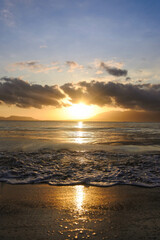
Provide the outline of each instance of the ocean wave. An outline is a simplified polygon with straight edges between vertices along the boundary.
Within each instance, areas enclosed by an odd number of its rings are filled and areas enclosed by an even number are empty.
[[[43,149],[35,152],[26,152],[22,151],[16,152],[10,152],[6,151],[0,152],[0,182],[5,182],[11,184],[27,184],[46,183],[52,185],[73,185],[82,184],[90,186],[101,186],[106,187],[121,184],[141,186],[146,187],[156,187],[160,186],[160,153],[149,153],[141,154],[119,153],[103,151],[72,151],[64,149],[56,150]]]

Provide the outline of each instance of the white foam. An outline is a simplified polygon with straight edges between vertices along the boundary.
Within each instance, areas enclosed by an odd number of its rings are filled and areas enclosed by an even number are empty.
[[[63,150],[54,151],[48,150],[42,150],[35,152],[1,152],[0,157],[0,181],[12,184],[46,183],[52,185],[70,185],[81,184],[99,186],[110,186],[118,184],[136,185],[146,187],[155,187],[160,186],[160,154],[139,154],[111,153],[103,151],[86,151],[86,152]]]

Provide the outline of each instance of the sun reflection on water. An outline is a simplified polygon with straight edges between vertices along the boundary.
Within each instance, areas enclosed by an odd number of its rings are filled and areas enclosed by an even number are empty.
[[[85,198],[84,190],[84,186],[80,185],[77,185],[76,188],[76,194],[75,195],[76,199],[76,203],[77,209],[78,211],[82,211],[83,209],[82,205],[83,207],[84,196]]]
[[[79,144],[82,144],[84,142],[83,139],[83,132],[81,131],[77,131],[76,133],[75,142]],[[76,126],[80,129],[84,128],[83,127],[83,123],[81,120],[79,123],[78,121],[78,126]]]
[[[82,144],[83,142],[83,132],[79,131],[76,133],[76,135],[75,142],[79,144]]]
[[[83,122],[81,121],[79,122],[78,123],[78,128],[82,128],[83,126]]]

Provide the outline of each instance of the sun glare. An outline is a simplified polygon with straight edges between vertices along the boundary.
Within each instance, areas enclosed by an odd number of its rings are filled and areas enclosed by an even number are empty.
[[[76,120],[82,119],[86,119],[92,117],[92,116],[94,113],[94,108],[93,106],[89,106],[82,103],[78,103],[80,104],[74,104],[70,107],[68,108],[68,112],[71,118],[74,119],[78,119]]]
[[[77,210],[81,211],[83,208],[82,207],[84,199],[84,186],[78,185],[76,187],[76,200]]]

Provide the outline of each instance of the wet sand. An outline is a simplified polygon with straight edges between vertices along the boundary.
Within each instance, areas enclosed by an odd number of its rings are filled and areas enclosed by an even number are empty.
[[[99,187],[71,186],[63,186],[35,185],[10,185],[1,183],[0,188],[0,239],[7,240],[27,240],[32,239],[36,240],[61,239],[94,239],[125,240],[132,239],[137,240],[160,239],[160,188],[146,188],[130,186],[116,186],[105,188]]]

